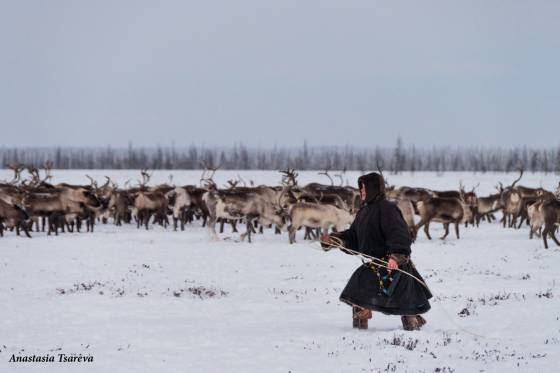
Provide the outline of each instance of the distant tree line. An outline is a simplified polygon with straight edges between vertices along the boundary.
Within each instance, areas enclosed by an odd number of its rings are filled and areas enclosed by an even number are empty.
[[[469,171],[476,172],[499,171],[510,172],[522,166],[526,171],[553,173],[560,173],[560,146],[552,148],[513,147],[509,148],[475,147],[440,147],[424,148],[404,145],[400,138],[395,145],[390,147],[377,146],[371,147],[337,146],[310,146],[306,143],[298,147],[249,147],[242,144],[237,144],[230,147],[210,147],[200,146],[174,147],[135,147],[130,144],[127,148],[97,147],[82,148],[72,147],[0,147],[0,165],[21,164],[38,166],[50,159],[56,169],[200,169],[204,163],[209,166],[218,166],[222,169],[237,169],[274,170],[292,168],[299,170],[375,170],[378,165],[392,172],[436,171],[442,173],[448,171]]]

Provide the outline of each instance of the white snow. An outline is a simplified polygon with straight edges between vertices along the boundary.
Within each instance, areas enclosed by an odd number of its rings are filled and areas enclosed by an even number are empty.
[[[256,236],[253,244],[237,242],[238,234],[227,232],[221,235],[222,242],[209,242],[206,229],[197,222],[182,233],[152,225],[149,231],[135,229],[135,226],[96,225],[96,233],[60,234],[57,238],[35,231],[31,240],[10,232],[0,239],[0,372],[557,372],[560,359],[560,292],[558,286],[560,250],[551,242],[551,249],[543,249],[542,239],[528,240],[528,229],[504,229],[497,224],[483,223],[480,228],[461,228],[461,240],[455,239],[453,231],[445,242],[437,239],[442,233],[441,225],[432,224],[434,241],[428,241],[422,232],[413,247],[413,261],[433,291],[432,310],[425,315],[428,323],[422,331],[403,332],[399,317],[374,314],[367,331],[351,329],[351,308],[337,300],[347,280],[361,263],[359,259],[339,252],[323,252],[304,240],[300,231],[297,244],[289,245],[287,235],[275,235],[272,230]],[[516,174],[445,174],[388,175],[391,183],[442,189],[457,187],[459,179],[467,186],[481,182],[481,195],[491,192],[497,181],[511,182]],[[64,353],[94,356],[94,363],[8,363],[12,354],[24,356]],[[54,171],[55,181],[86,182],[85,172],[101,180],[107,174],[120,182],[139,179],[137,171]],[[197,183],[201,172],[154,172],[153,182],[165,182],[169,173],[173,173],[175,183]],[[551,188],[558,183],[557,175],[527,174],[520,184]],[[239,172],[246,180],[253,178],[256,183],[276,184],[280,180],[277,172]],[[300,172],[301,183],[324,180],[314,172]],[[236,175],[238,172],[218,172],[215,179],[221,183]],[[0,173],[0,178],[10,178],[9,172]],[[353,183],[357,172],[346,176]],[[469,314],[463,317],[457,315],[466,308]]]

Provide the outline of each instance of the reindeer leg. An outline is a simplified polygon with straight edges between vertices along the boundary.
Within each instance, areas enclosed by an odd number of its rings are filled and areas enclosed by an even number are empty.
[[[28,228],[26,224],[22,224],[22,229],[27,237],[30,238],[31,238],[31,236],[29,232]]]
[[[431,240],[432,238],[432,236],[430,236],[430,222],[428,221],[424,223],[424,232],[428,238],[428,240]]]
[[[295,238],[296,228],[292,225],[291,224],[288,226],[288,230],[289,242],[291,244],[295,243]]]
[[[546,223],[544,230],[542,232],[543,244],[544,242],[545,249],[548,249],[548,246],[547,237],[550,231],[550,226],[547,224]]]
[[[439,239],[444,240],[446,240],[444,239],[448,236],[449,232],[449,223],[443,223],[443,224],[445,231],[444,235]]]
[[[553,229],[552,231],[551,229],[550,234],[551,237],[557,245],[560,246],[560,242],[557,238]]]
[[[250,243],[252,242],[251,239],[252,232],[254,231],[254,227],[250,218],[247,218],[246,226],[248,238],[248,242]]]
[[[219,238],[216,232],[216,225],[217,219],[216,217],[208,216],[207,223],[207,227],[211,241],[219,241]]]
[[[525,217],[523,216],[522,215],[519,223],[516,228],[516,229],[520,229],[522,225],[525,220]]]
[[[460,238],[459,233],[459,224],[457,221],[455,224],[455,230],[457,239],[459,239]]]

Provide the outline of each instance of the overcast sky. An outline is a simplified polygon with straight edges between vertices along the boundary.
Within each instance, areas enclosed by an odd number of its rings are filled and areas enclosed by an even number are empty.
[[[407,145],[509,145],[553,146],[560,144],[560,1],[350,1],[264,0],[234,1],[50,1],[0,0],[0,146],[49,145],[126,146],[129,140],[136,145],[186,145],[191,144],[226,145],[241,141],[250,146],[263,145],[319,144],[392,145],[399,134]]]

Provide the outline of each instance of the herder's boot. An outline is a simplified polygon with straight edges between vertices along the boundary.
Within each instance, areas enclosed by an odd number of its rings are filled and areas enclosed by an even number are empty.
[[[410,331],[415,330],[420,330],[420,326],[419,321],[416,315],[404,315],[406,316],[401,316],[401,320],[403,325],[404,330]]]
[[[352,307],[353,324],[353,328],[364,329],[368,329],[368,320],[372,317],[372,313],[371,310],[355,306]]]
[[[416,315],[416,316],[418,323],[418,327],[420,328],[424,326],[427,322],[421,315]]]

